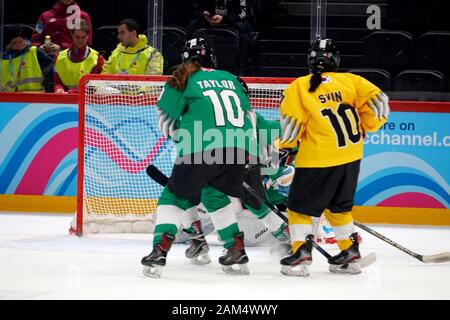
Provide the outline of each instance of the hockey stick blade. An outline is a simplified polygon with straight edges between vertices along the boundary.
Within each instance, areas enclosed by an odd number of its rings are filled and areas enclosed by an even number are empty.
[[[373,252],[369,254],[365,256],[363,256],[359,261],[359,265],[360,263],[361,268],[364,268],[369,266],[376,262],[377,258],[376,254]]]
[[[166,186],[168,182],[168,177],[161,172],[158,168],[151,164],[149,164],[146,169],[146,171],[147,175],[153,179],[156,182],[162,186]]]
[[[365,231],[373,235],[383,241],[398,249],[407,254],[417,259],[422,262],[427,263],[439,263],[446,262],[450,261],[450,252],[444,252],[439,254],[431,255],[421,255],[406,248],[369,227],[354,220],[354,224]]]
[[[441,263],[450,261],[450,252],[443,252],[443,253],[432,255],[421,255],[420,260],[425,263]]]

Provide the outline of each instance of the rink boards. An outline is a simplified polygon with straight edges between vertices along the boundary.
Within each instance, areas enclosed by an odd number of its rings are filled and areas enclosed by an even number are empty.
[[[360,178],[356,195],[356,214],[373,222],[408,223],[450,225],[448,210],[450,206],[450,168],[448,161],[450,142],[450,103],[410,102],[391,102],[393,111],[388,123],[377,133],[367,135],[365,141],[365,157],[362,163]],[[74,212],[76,195],[78,119],[77,95],[67,95],[1,94],[0,102],[0,209],[19,211],[45,211]],[[170,166],[176,154],[172,142],[166,142],[153,156],[152,162],[161,167],[166,174],[170,174]],[[118,124],[104,123],[96,127],[97,132],[106,142],[116,146],[120,150],[121,144],[114,132],[115,128],[120,128]],[[142,162],[151,150],[132,154],[126,150],[122,150],[121,158],[137,164]],[[153,207],[161,188],[152,188],[150,194],[141,194],[139,198]],[[271,107],[258,110],[268,119],[278,118],[278,109]],[[128,175],[145,175],[145,166],[135,165],[136,169]],[[96,200],[111,202],[120,200],[109,197],[107,190],[103,197]],[[109,157],[95,146],[91,146],[93,152],[102,157]],[[111,162],[115,161],[114,157],[110,157]],[[156,128],[156,123],[151,126]]]

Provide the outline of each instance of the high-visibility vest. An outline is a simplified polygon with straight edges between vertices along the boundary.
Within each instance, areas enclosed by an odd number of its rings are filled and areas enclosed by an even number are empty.
[[[90,48],[89,53],[83,61],[79,62],[74,62],[70,60],[69,53],[69,49],[64,50],[58,54],[57,60],[54,67],[60,78],[64,86],[68,89],[74,89],[78,88],[79,81],[81,77],[91,72],[93,68],[97,65],[98,61],[99,53],[95,50]]]
[[[2,59],[1,91],[9,91],[24,92],[28,91],[35,92],[44,92],[44,88],[42,84],[44,79],[37,57],[37,46],[31,46],[29,50],[18,56],[12,59]]]
[[[126,47],[119,43],[116,49],[112,53],[108,60],[103,67],[102,73],[107,74],[118,74],[141,75],[150,74],[159,75],[163,73],[163,69],[164,59],[162,55],[159,51],[148,45],[146,35],[139,35],[139,42],[133,47]]]

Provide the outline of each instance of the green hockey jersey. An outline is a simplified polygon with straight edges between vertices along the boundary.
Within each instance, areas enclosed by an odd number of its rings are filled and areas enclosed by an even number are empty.
[[[218,148],[236,148],[243,149],[256,156],[258,152],[256,140],[256,117],[251,109],[250,103],[241,85],[235,76],[225,71],[210,69],[201,69],[190,76],[186,88],[182,90],[177,90],[166,83],[157,105],[166,119],[176,124],[172,139],[177,142],[178,155],[182,156],[197,152]]]

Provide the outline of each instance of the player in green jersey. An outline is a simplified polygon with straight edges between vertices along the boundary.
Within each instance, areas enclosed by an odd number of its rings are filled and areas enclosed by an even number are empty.
[[[264,198],[284,211],[286,210],[287,193],[293,177],[294,170],[292,166],[271,167],[270,164],[277,165],[271,155],[273,149],[272,145],[280,136],[281,128],[279,122],[267,120],[257,112],[257,137],[260,150],[259,165],[250,167],[246,171],[244,181],[258,194],[260,198]],[[288,225],[262,201],[258,199],[244,188],[240,199],[231,199],[234,205],[240,228],[245,234],[245,239],[246,246],[263,245],[272,245],[271,253],[281,257],[290,250]],[[202,206],[184,211],[184,220],[183,225],[188,229],[183,229],[184,233],[180,232],[177,237],[177,241],[182,242],[189,241],[191,245],[186,252],[187,258],[193,258],[193,252],[201,252],[201,247],[207,245],[202,234],[200,242],[198,239],[200,235],[192,232],[192,228],[199,230],[203,229],[205,236],[214,229],[212,222]],[[198,264],[205,260],[199,254],[193,262]],[[263,184],[263,177],[267,183]],[[245,89],[246,84],[241,82]]]
[[[166,257],[178,231],[183,224],[183,212],[202,202],[207,209],[226,250],[224,255],[219,258],[219,262],[225,272],[233,274],[249,274],[247,266],[248,259],[244,247],[244,235],[239,229],[234,211],[228,196],[241,198],[245,167],[250,156],[258,156],[258,147],[256,141],[256,116],[252,109],[242,86],[235,76],[225,71],[215,70],[215,56],[203,38],[198,38],[187,41],[182,53],[184,62],[174,71],[173,77],[169,78],[158,101],[159,115],[158,124],[163,134],[177,143],[178,156],[167,184],[158,201],[157,218],[153,242],[153,251],[140,262],[144,265],[144,274],[151,277],[160,277],[161,267],[166,265]]]

